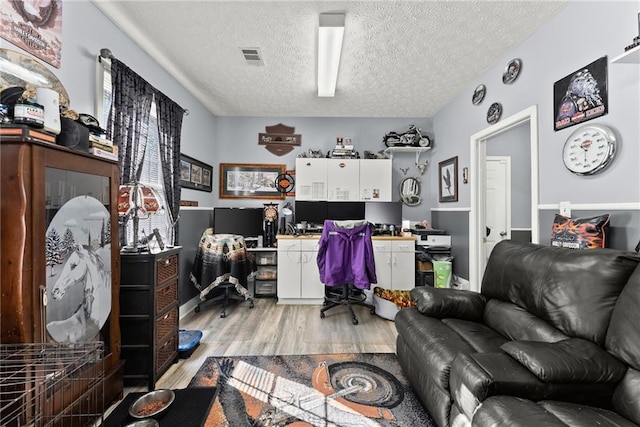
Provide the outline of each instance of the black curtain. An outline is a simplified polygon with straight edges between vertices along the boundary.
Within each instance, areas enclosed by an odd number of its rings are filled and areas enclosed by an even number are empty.
[[[180,146],[182,122],[185,111],[177,104],[116,58],[111,58],[112,94],[113,98],[107,126],[108,135],[113,142],[119,146],[120,178],[120,185],[139,181],[145,154],[151,106],[155,97],[159,135],[159,141],[164,185],[165,199],[174,236],[167,236],[176,245],[178,241],[177,219],[180,205],[181,189],[179,177]]]
[[[155,97],[159,131],[159,143],[163,174],[165,197],[170,216],[170,220],[172,224],[173,234],[170,238],[175,246],[178,244],[178,223],[177,221],[179,213],[181,196],[180,173],[179,165],[180,159],[181,131],[183,118],[185,111],[177,104],[162,93],[156,92]]]
[[[108,128],[112,141],[119,146],[120,180],[120,185],[139,181],[146,148],[146,137],[154,89],[151,85],[119,60],[112,58],[111,63],[111,71],[113,102],[109,115]]]

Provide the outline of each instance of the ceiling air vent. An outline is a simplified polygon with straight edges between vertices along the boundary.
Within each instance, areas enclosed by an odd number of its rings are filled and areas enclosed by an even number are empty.
[[[265,66],[262,58],[261,52],[259,48],[240,48],[246,63],[250,65],[259,66]]]

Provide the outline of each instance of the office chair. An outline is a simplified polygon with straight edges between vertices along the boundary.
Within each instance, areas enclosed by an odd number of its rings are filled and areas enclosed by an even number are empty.
[[[353,324],[357,326],[358,320],[353,310],[353,305],[359,305],[369,307],[371,314],[375,314],[375,306],[365,303],[366,297],[364,289],[370,289],[370,283],[377,283],[371,238],[373,230],[373,225],[364,220],[344,221],[325,220],[322,235],[320,241],[317,261],[319,269],[321,282],[325,284],[325,296],[322,308],[320,312],[320,317],[325,319],[325,311],[337,306],[346,306],[350,312]]]
[[[230,300],[249,300],[249,309],[254,307],[253,298],[247,288],[247,277],[256,269],[255,262],[246,250],[246,245],[243,236],[224,234],[214,234],[212,228],[207,228],[203,234],[195,258],[191,276],[191,280],[196,288],[200,291],[200,302],[195,309],[196,313],[200,312],[203,305],[220,301],[224,303],[219,317],[223,318],[227,315],[226,310]]]

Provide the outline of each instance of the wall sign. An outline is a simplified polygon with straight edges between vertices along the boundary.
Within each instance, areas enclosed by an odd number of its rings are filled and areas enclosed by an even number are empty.
[[[554,85],[554,127],[555,131],[608,114],[607,69],[607,56],[604,56],[558,81]]]
[[[8,41],[57,68],[61,66],[62,14],[62,0],[26,1],[0,1],[0,14],[2,21],[0,28],[0,37]]]

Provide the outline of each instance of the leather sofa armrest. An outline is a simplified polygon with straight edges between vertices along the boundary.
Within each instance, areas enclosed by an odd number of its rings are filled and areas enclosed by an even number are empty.
[[[547,400],[556,400],[596,406],[608,406],[617,384],[613,383],[548,383],[540,380],[528,369],[518,361],[505,353],[463,353],[458,353],[451,366],[449,385],[451,397],[455,404],[466,417],[470,420],[479,405],[491,396],[501,395],[518,397],[534,401]]]
[[[417,301],[417,308],[420,313],[437,318],[454,318],[473,321],[482,321],[484,309],[486,302],[486,297],[478,293],[470,291],[453,289],[437,288],[422,286],[411,289],[411,298]]]
[[[626,366],[599,346],[587,340],[576,338],[571,338],[566,340],[550,343],[530,341],[511,341],[502,345],[501,349],[523,365],[539,379],[547,383],[618,383],[623,377],[627,370]]]
[[[514,359],[503,353],[472,353],[468,354],[458,353],[452,364],[449,383],[451,396],[458,407],[470,420],[479,405],[488,398],[495,395],[509,395],[538,400],[545,397],[545,384],[538,379],[529,371]]]

